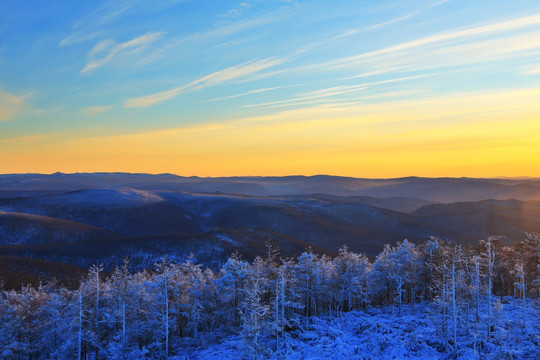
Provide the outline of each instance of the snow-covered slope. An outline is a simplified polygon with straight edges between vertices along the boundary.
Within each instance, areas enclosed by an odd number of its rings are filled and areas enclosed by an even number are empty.
[[[345,314],[341,317],[326,317],[306,319],[301,328],[286,334],[277,347],[274,339],[260,339],[264,349],[260,354],[260,359],[317,360],[336,359],[366,360],[377,359],[384,360],[415,359],[430,360],[457,359],[462,360],[483,359],[540,359],[540,305],[539,301],[524,306],[519,300],[514,310],[511,298],[505,298],[497,320],[498,324],[490,344],[485,341],[485,332],[477,331],[476,339],[473,326],[468,333],[459,334],[458,350],[455,356],[450,345],[445,343],[435,325],[440,321],[432,306],[421,308],[419,304],[407,306],[400,316],[396,307],[369,308],[365,311],[353,311]],[[172,358],[171,360],[190,359],[197,360],[209,359],[224,360],[249,359],[241,335],[227,337],[216,344],[202,345],[196,349],[186,346],[184,354]]]

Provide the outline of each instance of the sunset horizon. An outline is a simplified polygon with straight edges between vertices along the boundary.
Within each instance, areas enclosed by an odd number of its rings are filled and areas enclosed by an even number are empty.
[[[241,179],[276,178],[315,178],[319,177],[338,178],[346,178],[362,180],[385,180],[412,179],[416,178],[421,179],[453,179],[492,180],[535,180],[540,179],[538,176],[507,176],[503,175],[499,176],[420,176],[412,174],[403,176],[385,177],[349,176],[345,175],[320,173],[308,174],[293,173],[280,175],[272,174],[265,175],[247,174],[220,176],[204,176],[193,174],[181,174],[169,172],[157,172],[153,173],[149,172],[113,171],[79,171],[71,172],[55,171],[53,172],[35,172],[13,173],[0,173],[0,176],[9,176],[14,175],[18,176],[33,175],[43,176],[84,175],[137,175],[160,176],[174,176],[180,178],[220,179],[232,179],[237,178]]]
[[[409,176],[442,177],[540,177],[540,4],[532,1],[465,3],[459,0],[419,1],[408,2],[384,1],[377,4],[345,1],[330,6],[323,1],[289,2],[222,2],[218,5],[189,1],[170,1],[152,5],[138,1],[104,2],[67,6],[55,1],[27,6],[21,3],[0,4],[0,173],[109,172],[173,173],[188,176],[271,176],[327,174],[369,178],[389,178]]]

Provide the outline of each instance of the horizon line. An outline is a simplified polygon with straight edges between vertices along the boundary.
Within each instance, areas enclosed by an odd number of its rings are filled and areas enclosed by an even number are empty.
[[[505,180],[523,180],[527,179],[534,180],[540,180],[540,177],[530,176],[525,175],[521,176],[498,176],[482,177],[460,176],[424,176],[412,175],[392,177],[362,177],[326,174],[318,174],[310,175],[300,174],[278,175],[243,175],[221,176],[182,175],[168,172],[161,173],[139,172],[113,171],[69,172],[56,171],[49,173],[30,172],[22,173],[0,173],[0,176],[10,176],[33,175],[47,176],[60,175],[79,175],[102,174],[142,175],[158,176],[165,175],[174,176],[184,178],[217,179],[250,178],[281,178],[302,177],[306,178],[323,177],[345,178],[352,179],[375,180],[389,180],[415,178],[424,179],[481,179],[492,180],[496,179]]]

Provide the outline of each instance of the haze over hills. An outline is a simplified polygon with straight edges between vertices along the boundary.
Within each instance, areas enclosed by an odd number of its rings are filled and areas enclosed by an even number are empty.
[[[123,173],[78,173],[70,174],[56,173],[51,175],[37,174],[20,174],[0,175],[0,197],[11,197],[18,195],[32,195],[64,191],[97,188],[107,188],[111,189],[130,188],[144,190],[173,190],[200,193],[211,193],[218,192],[256,196],[323,194],[343,196],[369,196],[382,198],[401,197],[422,199],[434,202],[452,202],[494,199],[540,200],[540,178],[479,179],[475,178],[433,178],[411,177],[388,179],[367,179],[321,175],[311,176],[261,177],[234,177],[214,178],[184,177],[171,174],[160,174],[156,175]]]
[[[11,263],[24,260],[25,266],[20,267],[25,279],[31,276],[37,277],[64,276],[62,264],[85,267],[102,262],[110,268],[129,256],[136,268],[149,267],[164,254],[182,261],[192,252],[198,261],[213,267],[219,267],[234,250],[250,258],[262,253],[267,239],[277,243],[283,256],[297,256],[308,247],[319,253],[335,254],[342,244],[373,257],[388,243],[394,243],[406,238],[414,242],[425,242],[431,235],[468,244],[491,235],[503,235],[503,244],[511,244],[522,239],[524,231],[535,232],[540,231],[540,180],[531,178],[519,179],[422,178],[414,177],[394,179],[362,179],[326,176],[315,176],[208,178],[184,177],[168,174],[157,175],[116,173],[70,174],[56,174],[49,175],[31,174],[0,175],[0,254]],[[32,274],[29,258],[52,263],[53,273],[40,270]]]

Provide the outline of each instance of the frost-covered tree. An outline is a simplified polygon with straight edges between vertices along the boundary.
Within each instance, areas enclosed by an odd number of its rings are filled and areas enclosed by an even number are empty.
[[[208,310],[212,308],[211,301],[211,297],[218,295],[212,291],[211,285],[215,277],[213,271],[209,269],[203,270],[201,265],[195,263],[193,256],[190,256],[179,268],[182,278],[182,288],[181,303],[182,313],[185,319],[185,328],[180,333],[181,336],[188,334],[197,339],[199,330],[204,327],[208,322],[213,322],[212,318],[208,316]]]
[[[487,277],[488,281],[487,290],[487,341],[489,342],[491,338],[492,326],[492,318],[493,296],[493,279],[495,275],[494,270],[495,261],[496,257],[495,244],[499,239],[499,237],[491,236],[486,240],[482,240],[481,242],[485,247],[485,251],[482,255],[487,265]]]
[[[102,321],[101,297],[103,290],[103,284],[100,277],[104,270],[103,265],[94,265],[89,270],[86,277],[81,283],[82,312],[84,313],[83,319],[86,324],[85,328],[87,332],[85,338],[89,351],[93,351],[96,358],[99,357],[99,353],[102,347],[103,334]]]
[[[393,250],[391,244],[386,244],[381,252],[377,256],[372,266],[372,269],[369,280],[369,293],[373,300],[373,302],[379,305],[390,304],[394,288],[392,285],[392,281],[390,273],[391,265],[391,254]]]
[[[424,278],[424,287],[427,292],[427,298],[431,300],[434,298],[434,287],[435,277],[436,255],[439,249],[439,239],[433,236],[423,245],[424,261],[424,272],[423,270]]]
[[[526,296],[525,275],[525,268],[523,263],[521,262],[517,262],[514,268],[514,272],[516,277],[516,281],[514,285],[521,293],[524,305],[525,303]]]
[[[20,321],[16,314],[12,299],[16,293],[15,291],[6,291],[2,290],[0,293],[0,358],[5,359],[15,359],[20,348],[17,334],[19,333]]]
[[[540,253],[540,234],[536,233],[525,233],[524,239],[519,243],[517,251],[519,255],[519,260],[523,265],[524,281],[524,287],[536,292],[535,296],[538,297],[540,294]]]
[[[249,272],[249,267],[247,262],[241,259],[238,253],[233,253],[221,269],[218,277],[215,281],[221,310],[218,315],[224,322],[228,322],[239,327],[241,318],[240,313],[240,305],[244,300]]]
[[[337,306],[338,310],[343,311],[345,310],[350,311],[353,307],[357,307],[365,302],[366,296],[367,279],[369,268],[369,263],[365,255],[352,252],[345,246],[339,249],[338,256],[333,260],[335,272],[337,296],[336,297],[338,303]]]
[[[79,343],[79,315],[78,292],[69,290],[64,288],[51,287],[47,287],[48,298],[41,308],[42,330],[39,342],[47,347],[40,352],[47,353],[50,359],[57,359],[78,358],[81,354]]]
[[[382,252],[378,255],[373,265],[372,278],[372,290],[377,294],[385,293],[388,301],[392,293],[397,300],[399,308],[399,313],[401,314],[402,301],[404,293],[408,294],[409,301],[415,298],[415,286],[420,276],[421,270],[420,256],[414,244],[405,239],[404,241],[399,243],[394,247],[386,245]]]
[[[427,300],[427,315],[415,313],[421,318],[413,320],[413,326],[425,326],[425,319],[433,319],[429,342],[449,358],[519,358],[518,353],[533,359],[538,352],[532,332],[537,330],[535,287],[537,269],[529,265],[530,258],[538,262],[538,244],[533,255],[522,256],[522,245],[502,247],[494,237],[473,246],[461,246],[432,237],[426,244],[419,246],[407,241],[385,246],[372,265],[365,256],[342,247],[336,256],[318,255],[309,249],[297,258],[279,259],[277,250],[271,246],[253,261],[246,261],[234,254],[217,272],[200,265],[193,256],[180,263],[162,259],[154,268],[131,273],[127,262],[110,272],[101,266],[92,267],[76,287],[69,289],[50,284],[34,287],[24,286],[19,290],[0,290],[0,358],[8,360],[83,359],[157,359],[193,357],[197,351],[226,337],[238,340],[225,344],[244,350],[244,358],[292,358],[299,342],[342,337],[347,331],[355,331],[355,339],[373,339],[370,349],[378,356],[384,356],[385,337],[392,324],[378,323],[375,313],[402,325],[397,332],[410,328],[411,316],[401,316],[403,309],[416,308],[403,304]],[[510,319],[507,314],[510,307],[501,295],[509,295],[514,281],[521,300]],[[429,346],[419,339],[414,331],[407,330],[404,341],[397,342],[408,349]],[[373,308],[395,303],[390,312]],[[354,357],[354,352],[336,353],[335,356]],[[324,323],[333,323],[333,329],[324,329]],[[354,311],[366,307],[366,314]]]
[[[262,275],[264,264],[263,260],[257,256],[252,265],[250,271],[250,291],[248,291],[241,306],[243,344],[247,357],[257,359],[262,356],[262,351],[266,348],[260,339],[264,334],[264,330],[268,328],[268,324],[267,320],[270,310],[268,305],[263,303],[262,299],[264,292],[262,285],[265,279]]]
[[[321,275],[319,257],[310,250],[309,248],[308,251],[303,253],[298,257],[295,271],[298,278],[299,292],[302,294],[304,315],[308,317],[317,314],[317,305],[318,301],[317,296],[318,293],[317,288],[321,282]]]
[[[121,267],[116,267],[105,284],[105,292],[103,297],[106,307],[103,313],[103,322],[107,329],[108,338],[113,339],[113,342],[109,341],[107,352],[108,356],[113,353],[119,356],[128,356],[131,347],[133,343],[134,332],[133,328],[136,315],[135,311],[137,307],[138,287],[133,280],[133,276],[129,270],[129,261],[126,259]]]
[[[160,262],[156,264],[156,274],[147,284],[150,294],[150,298],[154,305],[154,311],[157,316],[157,328],[155,332],[158,336],[155,340],[161,344],[161,348],[164,358],[168,359],[170,352],[171,335],[176,328],[178,323],[173,319],[178,318],[181,293],[181,289],[183,285],[180,271],[178,265],[170,262],[167,258],[163,258]]]
[[[19,358],[37,358],[41,350],[41,345],[39,341],[41,333],[41,329],[44,319],[42,316],[41,308],[48,301],[48,295],[41,287],[37,289],[28,286],[24,286],[20,292],[12,292],[10,298],[12,302],[11,306],[14,306],[14,315],[19,321],[16,327],[16,337],[19,345],[16,353]]]

